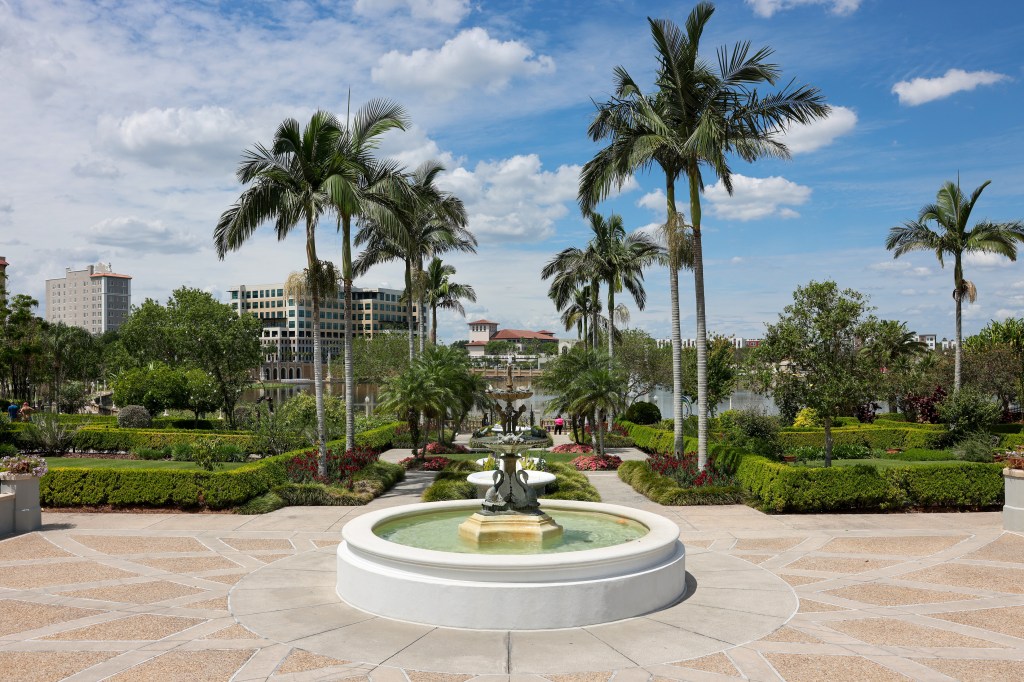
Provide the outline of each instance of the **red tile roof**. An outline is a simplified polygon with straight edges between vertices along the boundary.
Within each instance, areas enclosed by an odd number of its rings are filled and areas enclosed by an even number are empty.
[[[491,340],[508,340],[531,339],[550,341],[556,341],[548,332],[547,334],[526,330],[505,329],[499,331],[491,337]]]
[[[553,332],[546,330],[540,330],[536,333],[552,336],[554,336],[554,332]]]
[[[498,323],[486,320],[487,319],[481,319],[475,321],[469,322],[466,324],[473,325],[480,324],[497,325]]]

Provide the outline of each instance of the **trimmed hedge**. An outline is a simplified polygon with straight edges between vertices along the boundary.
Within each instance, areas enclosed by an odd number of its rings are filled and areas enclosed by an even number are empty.
[[[912,425],[902,426],[876,426],[840,427],[831,429],[834,444],[859,444],[876,449],[914,448],[937,449],[948,439],[948,432],[943,425]],[[804,447],[824,447],[825,442],[824,430],[820,428],[808,429],[796,429],[790,428],[782,430],[779,434],[779,440],[785,448]]]
[[[549,472],[555,475],[555,480],[547,486],[541,499],[570,500],[596,502],[600,502],[602,497],[586,475],[568,464],[550,463],[547,466]]]
[[[765,510],[777,512],[818,512],[864,510],[895,510],[911,508],[956,508],[965,509],[988,508],[1003,504],[1002,464],[972,463],[937,463],[933,465],[884,469],[867,465],[821,468],[793,467],[753,455],[746,455],[737,468],[737,477],[742,485],[753,493]]]
[[[355,434],[354,441],[357,446],[366,447],[383,450],[393,447],[400,436],[397,432],[399,428],[405,425],[401,422],[396,422]]]
[[[636,491],[657,503],[668,506],[717,505],[744,503],[745,498],[744,490],[737,486],[709,486],[693,488],[683,488],[672,478],[659,474],[652,470],[646,461],[627,461],[622,464],[618,471],[619,477]]]
[[[256,443],[252,435],[230,434],[175,430],[128,429],[85,426],[81,428],[72,438],[72,448],[81,451],[123,451],[130,452],[143,448],[159,449],[180,444],[211,443],[215,445],[233,445],[248,453],[255,451]]]
[[[625,428],[636,447],[648,453],[667,454],[673,454],[674,438],[674,431],[666,430],[651,426],[641,425],[626,421],[619,421],[618,424]],[[684,451],[697,451],[697,438],[684,437]]]

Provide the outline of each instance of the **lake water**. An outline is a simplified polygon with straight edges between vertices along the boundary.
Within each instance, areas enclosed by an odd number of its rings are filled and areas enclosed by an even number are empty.
[[[745,410],[749,409],[772,415],[778,415],[778,409],[772,399],[750,391],[735,391],[730,398],[717,406],[716,414],[729,409]],[[290,386],[261,389],[250,389],[243,394],[243,401],[254,401],[269,394],[273,399],[276,407],[291,397],[302,392],[313,393],[313,383],[297,383]],[[356,404],[365,409],[369,397],[369,409],[374,409],[379,388],[377,384],[356,384]],[[665,418],[672,417],[672,391],[660,389],[647,399],[657,404]],[[552,396],[542,392],[538,392],[527,401],[528,409],[532,408],[538,417],[554,417],[554,413],[548,413],[545,408]],[[344,384],[340,382],[324,384],[329,394],[339,396],[344,395]],[[530,386],[530,380],[517,380],[515,384]],[[695,412],[695,403],[691,410]]]

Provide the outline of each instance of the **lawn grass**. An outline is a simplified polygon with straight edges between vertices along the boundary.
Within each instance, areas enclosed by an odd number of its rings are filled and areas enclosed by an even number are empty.
[[[187,470],[197,470],[201,468],[192,462],[166,460],[138,460],[95,458],[45,457],[49,468],[125,469]],[[246,463],[226,462],[220,464],[217,470],[229,470],[239,468]]]
[[[863,459],[832,459],[832,466],[845,466],[864,465],[873,466],[879,468],[889,468],[916,467],[927,466],[939,463],[955,463],[960,461],[950,456],[950,459],[938,461],[913,461],[893,459],[877,459],[873,458]],[[812,460],[796,465],[817,468],[824,467],[824,460]]]

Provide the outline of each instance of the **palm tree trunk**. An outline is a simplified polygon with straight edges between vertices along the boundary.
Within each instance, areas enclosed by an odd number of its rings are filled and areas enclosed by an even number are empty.
[[[609,330],[608,343],[609,369],[613,367],[613,355],[614,317],[614,286],[612,281],[608,281],[608,293],[607,297],[608,301]]]
[[[698,420],[698,465],[701,471],[707,468],[708,434],[707,373],[707,354],[706,321],[701,233],[701,212],[699,194],[700,189],[697,169],[693,168],[689,173],[691,216],[693,227],[693,260],[696,306],[696,333]]]
[[[342,276],[343,280],[346,323],[344,329],[344,363],[345,385],[345,451],[354,450],[354,433],[355,429],[354,414],[354,391],[352,345],[353,334],[352,329],[352,287],[353,279],[351,245],[351,216],[345,215],[342,219],[343,241],[342,245],[343,251]]]
[[[599,420],[596,425],[597,435],[597,441],[598,445],[597,450],[598,454],[603,457],[605,456],[604,441],[603,435],[604,431],[604,415],[600,413],[598,414]]]
[[[680,319],[679,285],[680,243],[681,238],[680,229],[675,203],[674,181],[667,178],[666,185],[668,233],[670,294],[671,320],[671,341],[672,359],[674,439],[673,450],[675,457],[680,458],[684,455],[684,424],[682,396],[683,391]]]
[[[410,262],[406,259],[405,264],[405,274],[407,305],[407,319],[409,352],[409,358],[410,362],[414,359],[415,353],[415,348],[414,341],[415,335],[414,330],[412,281],[411,266]]]
[[[306,228],[307,240],[306,248],[307,252],[308,281],[314,284],[310,291],[313,305],[313,361],[314,383],[317,423],[318,473],[321,477],[327,477],[327,456],[322,368],[320,349],[320,318],[318,282],[315,274],[319,264],[315,247],[315,229],[311,220],[307,218]]]
[[[955,353],[954,376],[954,393],[959,392],[961,385],[962,355],[961,343],[962,337],[962,300],[961,287],[960,286],[954,291],[955,307],[955,324],[956,342]]]
[[[436,314],[437,306],[432,304],[431,309],[431,344],[436,346],[437,342],[436,335],[437,324],[436,319],[437,318]]]
[[[830,467],[831,465],[833,446],[833,439],[831,429],[831,417],[826,416],[824,419],[825,454],[825,467]]]

